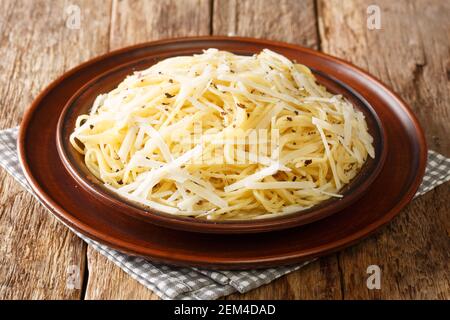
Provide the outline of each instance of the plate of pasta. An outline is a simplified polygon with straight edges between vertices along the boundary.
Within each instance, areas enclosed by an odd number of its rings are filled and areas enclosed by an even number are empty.
[[[68,71],[43,90],[24,114],[18,137],[19,160],[28,184],[39,201],[58,219],[75,231],[101,244],[125,253],[168,264],[230,270],[271,267],[295,263],[331,253],[359,241],[390,221],[411,201],[419,186],[425,170],[427,151],[423,130],[407,104],[387,87],[366,72],[340,59],[306,48],[286,43],[250,38],[210,36],[155,41],[117,50],[90,60]]]
[[[266,48],[256,53],[237,54],[214,48],[207,48],[195,54],[170,57],[158,61],[142,59],[111,70],[83,86],[70,100],[60,118],[58,129],[58,150],[68,170],[80,184],[106,201],[122,208],[124,212],[164,226],[192,231],[229,233],[271,231],[312,222],[337,212],[359,198],[380,172],[384,161],[386,148],[383,129],[374,109],[353,91],[338,81],[318,72],[314,73],[306,66]]]

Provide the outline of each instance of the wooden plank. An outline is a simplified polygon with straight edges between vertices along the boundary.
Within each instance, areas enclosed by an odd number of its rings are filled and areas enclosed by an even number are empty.
[[[171,0],[165,1],[153,0],[151,1],[113,1],[112,18],[110,42],[110,48],[114,49],[128,45],[164,38],[172,37],[202,35],[208,35],[210,31],[210,0],[193,0],[181,1]],[[88,248],[88,265],[89,275],[85,298],[90,299],[157,299],[156,295],[132,278],[101,255],[95,252],[92,248]]]
[[[111,6],[109,2],[75,1],[47,4],[42,1],[0,1],[0,53],[3,59],[0,68],[0,129],[18,124],[23,110],[44,85],[67,69],[108,49],[159,38],[185,35],[208,34],[211,26],[214,33],[261,37],[297,43],[314,48],[320,43],[316,35],[313,1],[232,1],[216,0],[213,5],[214,23],[210,19],[210,1],[192,1],[138,2],[116,1]],[[448,135],[449,103],[448,79],[450,74],[449,45],[449,26],[444,19],[450,12],[448,3],[377,1],[382,10],[382,31],[368,31],[366,27],[366,9],[371,2],[319,1],[321,47],[325,51],[352,61],[380,78],[400,93],[412,106],[426,129],[430,147],[450,156]],[[290,275],[244,295],[236,294],[229,298],[299,298],[448,298],[450,294],[447,266],[450,228],[448,185],[443,186],[412,203],[394,222],[369,239],[336,255],[322,259]],[[66,289],[67,269],[70,265],[80,266],[82,275],[85,263],[85,249],[82,242],[54,219],[9,177],[0,170],[0,298],[81,298],[83,291]],[[88,249],[89,279],[86,291],[86,298],[157,298],[153,294],[95,251]],[[81,30],[71,30],[65,27],[64,8],[73,3],[79,5],[82,13]],[[366,267],[377,263],[382,269],[382,290],[370,291],[365,287]],[[110,24],[110,11],[114,18]]]
[[[89,262],[88,270],[89,274],[87,291],[86,292],[85,299],[126,299],[159,300],[158,296],[135,280],[121,269],[107,259],[106,257],[89,247],[87,258]]]
[[[110,7],[107,2],[102,1],[103,7],[89,0],[48,2],[44,1],[6,1],[0,1],[0,54],[2,61],[0,65],[0,129],[18,125],[24,110],[32,100],[48,83],[66,70],[93,56],[104,52],[107,48],[107,35]],[[0,299],[79,299],[82,294],[82,289],[69,289],[66,285],[71,272],[75,272],[79,267],[80,277],[84,274],[86,245],[65,227],[54,219],[34,198],[20,187],[4,170],[0,170]],[[78,5],[81,10],[81,22],[80,29],[70,29],[66,27],[67,14],[64,10],[71,4]]]
[[[113,0],[112,17],[110,37],[110,48],[114,49],[130,45],[159,39],[188,36],[210,35],[210,8],[211,2],[208,0],[166,0],[160,1],[156,0],[146,1],[123,1]]]
[[[253,290],[244,294],[236,293],[226,297],[227,300],[256,299],[309,300],[310,299],[341,299],[340,273],[339,272],[338,262],[335,254],[320,259],[313,262],[299,270],[282,277],[266,285]]]
[[[367,30],[367,7],[374,2],[369,0],[355,1],[320,1],[318,6],[321,43],[323,51],[351,61],[379,78],[397,91],[412,107],[426,131],[429,147],[450,156],[449,124],[450,118],[449,61],[450,43],[450,26],[447,19],[450,14],[450,3],[430,1],[376,1],[381,10],[381,30]],[[340,253],[339,260],[343,274],[343,286],[344,298],[431,299],[438,298],[447,300],[450,296],[448,266],[450,247],[450,197],[449,188],[447,184],[414,201],[390,224],[368,240]],[[368,290],[366,286],[366,268],[373,263],[379,265],[382,271],[381,290]]]
[[[215,0],[213,8],[213,34],[218,35],[243,36],[261,38],[288,42],[302,45],[313,48],[317,48],[318,42],[314,2],[313,0],[301,1],[291,0]]]
[[[250,0],[242,1],[214,0],[213,34],[254,37],[294,43],[317,49],[319,42],[316,25],[316,19],[314,1],[276,0]],[[244,294],[235,294],[231,295],[225,299],[341,299],[340,279],[337,255],[330,256],[317,261],[302,269],[279,279],[270,284]]]

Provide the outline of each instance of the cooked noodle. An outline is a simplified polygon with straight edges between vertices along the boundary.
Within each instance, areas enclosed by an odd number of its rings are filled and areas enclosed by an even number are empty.
[[[372,141],[363,115],[341,96],[334,95],[318,84],[310,70],[303,65],[294,63],[283,56],[266,49],[254,56],[242,56],[209,48],[201,54],[166,59],[145,70],[130,75],[113,91],[98,96],[88,114],[79,116],[70,140],[74,148],[83,155],[87,168],[109,188],[123,197],[166,213],[212,219],[246,219],[273,216],[309,208],[331,197],[341,197],[339,190],[353,179],[369,156],[375,157]]]

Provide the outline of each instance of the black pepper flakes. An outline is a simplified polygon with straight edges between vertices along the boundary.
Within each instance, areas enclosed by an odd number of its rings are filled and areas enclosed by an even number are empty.
[[[350,172],[353,168],[354,164],[352,163],[353,164],[349,164],[347,168],[344,169],[344,173],[346,173]]]
[[[285,118],[289,121],[293,121],[294,120],[290,117]]]
[[[169,83],[173,83],[174,82],[173,79],[169,79]]]
[[[246,108],[246,106],[245,105],[241,103],[237,103],[237,106],[241,108]]]
[[[295,115],[299,115],[299,112],[296,110],[294,111]]]
[[[311,164],[312,162],[312,160],[308,159],[309,160],[305,160],[304,165],[305,163],[305,167]]]
[[[89,126],[91,130],[94,128],[94,125],[90,124],[92,125]]]
[[[175,96],[168,93],[165,93],[165,96],[168,98],[172,98]]]

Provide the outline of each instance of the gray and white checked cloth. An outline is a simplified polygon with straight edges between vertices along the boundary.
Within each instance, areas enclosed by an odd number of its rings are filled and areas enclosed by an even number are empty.
[[[101,253],[121,268],[132,277],[151,290],[163,299],[215,299],[236,292],[243,293],[268,283],[286,274],[299,269],[309,262],[296,265],[258,270],[234,271],[222,271],[206,270],[195,268],[175,267],[154,263],[138,257],[129,256],[92,240],[77,232],[72,230],[89,245]],[[27,190],[32,193],[19,164],[16,144],[18,127],[0,131],[0,164],[9,173]],[[429,150],[428,155],[428,161],[425,176],[416,196],[417,197],[450,180],[450,159],[436,152]]]

